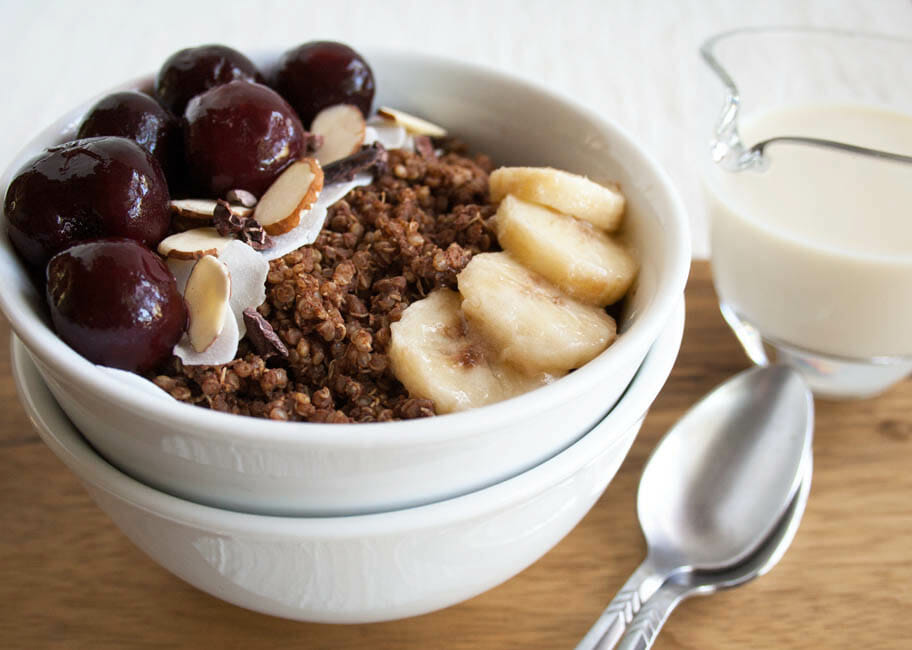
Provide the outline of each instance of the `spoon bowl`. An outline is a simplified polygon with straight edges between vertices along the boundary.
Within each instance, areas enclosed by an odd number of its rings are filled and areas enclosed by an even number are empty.
[[[813,401],[803,381],[795,371],[785,366],[749,369],[721,385],[695,405],[661,440],[646,465],[639,486],[637,502],[638,516],[653,560],[659,567],[710,570],[731,566],[743,560],[768,536],[795,495],[803,477],[800,471],[804,452],[810,441],[813,418]]]
[[[790,546],[800,524],[810,491],[812,472],[812,455],[809,449],[803,461],[802,480],[798,493],[768,538],[754,553],[734,567],[713,572],[699,571],[684,571],[669,578],[637,614],[618,645],[618,650],[646,650],[652,646],[657,635],[675,607],[688,597],[695,595],[708,595],[720,590],[736,587],[765,574],[777,564]]]
[[[614,647],[632,618],[669,577],[678,573],[716,571],[736,566],[754,553],[768,539],[799,492],[810,451],[813,428],[813,399],[810,390],[795,370],[779,365],[749,368],[728,380],[697,403],[664,436],[645,465],[638,492],[637,511],[648,547],[647,556],[576,648],[580,650],[597,647]]]

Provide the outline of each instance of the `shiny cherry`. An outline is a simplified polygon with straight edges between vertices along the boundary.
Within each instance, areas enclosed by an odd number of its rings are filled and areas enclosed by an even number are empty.
[[[54,256],[48,264],[46,275],[46,296],[54,326],[60,338],[91,362],[131,371],[144,372],[153,369],[167,359],[185,329],[187,321],[186,307],[172,274],[162,260],[154,253],[132,240],[113,238],[87,241],[68,248]]]
[[[213,88],[193,98],[185,110],[184,141],[186,168],[197,191],[201,196],[220,197],[231,189],[244,189],[259,197],[289,164],[305,153],[305,132],[295,112],[275,91],[264,85],[243,81],[235,81]]]
[[[356,105],[365,116],[369,115],[375,92],[374,76],[370,67],[364,58],[350,47],[341,43],[329,41],[315,41],[303,44],[284,53],[280,60],[276,71],[273,85],[294,108],[305,126],[309,127],[318,112],[328,106],[343,103]]]
[[[86,115],[79,127],[76,137],[83,138],[98,136],[121,136],[135,141],[157,159],[170,183],[177,181],[181,171],[182,153],[180,149],[182,145],[180,127],[178,120],[149,95],[135,91],[124,91],[108,95],[95,104]]]
[[[160,166],[153,156],[132,140],[113,135],[72,141],[46,150],[24,166],[9,184],[4,204],[10,240],[25,260],[31,265],[43,267],[52,255],[78,241],[109,236],[131,238],[147,246],[155,246],[167,232],[170,223],[168,186]]]
[[[182,116],[186,106],[191,98],[213,87],[235,80],[262,81],[262,77],[254,63],[243,54],[227,46],[212,44],[183,49],[171,55],[164,63],[158,73],[155,84],[155,92],[162,104],[178,117]]]

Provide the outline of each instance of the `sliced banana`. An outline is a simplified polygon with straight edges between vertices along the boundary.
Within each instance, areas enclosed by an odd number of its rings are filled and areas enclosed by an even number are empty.
[[[462,297],[450,289],[438,289],[422,299],[413,303],[404,311],[400,320],[391,326],[391,341],[388,354],[393,372],[413,396],[432,400],[439,413],[459,411],[492,403],[529,391],[554,379],[553,375],[536,374],[529,376],[498,360],[486,343],[465,322],[460,306]]]
[[[637,271],[637,264],[626,249],[589,223],[538,205],[507,195],[500,203],[496,216],[497,237],[500,244],[526,267],[542,275],[562,289],[569,295],[584,302],[601,307],[614,303],[624,295],[632,284]]]
[[[505,252],[477,254],[457,277],[459,289],[463,297],[462,308],[470,324],[478,329],[500,353],[502,359],[530,373],[567,371],[581,366],[604,350],[616,338],[616,322],[603,309],[582,303],[568,296],[543,277],[527,269]]]
[[[506,195],[511,194],[526,201],[546,206],[589,222],[607,232],[612,232],[618,228],[623,216],[626,201],[617,184],[601,185],[581,176],[552,168],[514,167],[501,167],[490,174],[490,187],[491,199],[495,202],[501,201]]]

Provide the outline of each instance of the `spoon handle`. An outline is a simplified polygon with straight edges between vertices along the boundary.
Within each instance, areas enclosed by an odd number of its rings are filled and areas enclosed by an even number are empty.
[[[669,579],[659,589],[641,609],[630,624],[618,645],[616,650],[647,650],[652,647],[662,627],[675,607],[690,594],[691,588],[673,579]]]
[[[576,650],[608,650],[614,647],[623,635],[628,625],[644,603],[654,594],[665,578],[665,574],[658,572],[648,557],[634,572],[581,641],[576,647]]]

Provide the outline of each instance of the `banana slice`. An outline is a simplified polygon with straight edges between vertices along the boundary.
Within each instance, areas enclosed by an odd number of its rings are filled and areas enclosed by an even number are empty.
[[[585,220],[608,233],[618,229],[622,219],[626,201],[617,184],[601,185],[581,176],[551,168],[515,167],[501,167],[490,174],[490,191],[492,200],[497,203],[510,193],[521,199],[552,208],[558,211]]]
[[[602,307],[616,302],[627,292],[637,272],[637,264],[626,249],[589,223],[544,207],[523,201],[508,194],[500,203],[496,216],[497,237],[500,244],[526,267],[542,275],[573,297],[587,303]]]
[[[448,289],[437,289],[423,299],[413,303],[404,311],[400,320],[391,326],[391,340],[388,353],[393,372],[413,396],[431,399],[439,413],[454,412],[493,403],[529,391],[554,379],[554,375],[537,374],[528,376],[498,360],[481,338],[467,326],[460,308],[461,298],[459,294]]]
[[[463,296],[462,308],[470,324],[478,329],[499,351],[502,359],[530,373],[564,371],[579,367],[602,352],[616,338],[616,322],[602,309],[576,301],[565,294],[543,277],[525,268],[506,252],[477,254],[457,277],[460,292]]]

